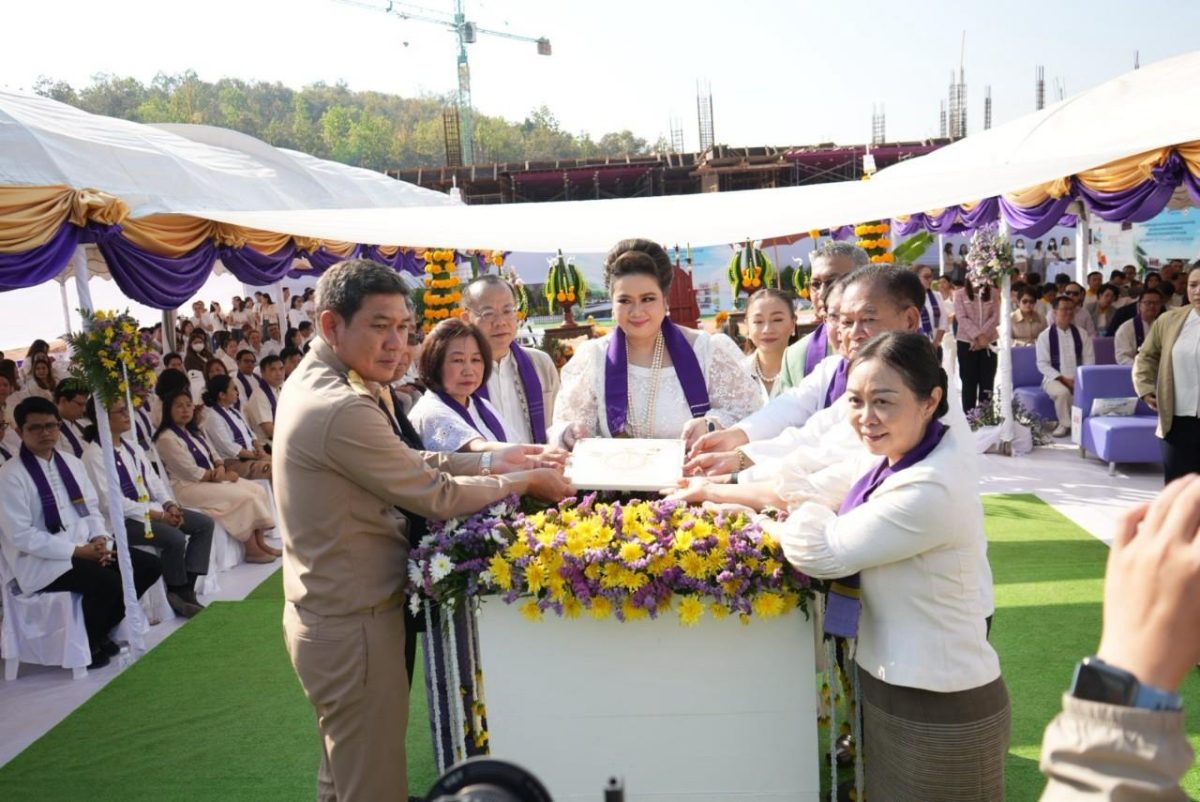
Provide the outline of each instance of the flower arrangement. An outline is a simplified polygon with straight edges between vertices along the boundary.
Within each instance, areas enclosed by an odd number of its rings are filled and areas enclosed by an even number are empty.
[[[494,251],[475,251],[469,252],[468,257],[471,267],[471,275],[473,279],[490,272],[493,267],[500,273],[509,251],[492,250]]]
[[[575,326],[572,309],[576,305],[583,307],[587,296],[587,286],[582,274],[575,265],[573,259],[565,259],[560,248],[555,258],[550,260],[548,273],[544,291],[551,310],[558,309],[562,312],[565,326]]]
[[[736,300],[742,294],[748,295],[764,286],[771,286],[775,283],[776,275],[775,267],[766,254],[751,241],[747,240],[734,253],[728,267],[728,276],[733,296]]]
[[[811,266],[806,266],[802,257],[795,257],[797,264],[791,275],[791,281],[793,290],[798,298],[809,299],[811,295],[811,291],[809,285],[811,278]]]
[[[543,336],[539,344],[539,348],[549,355],[557,368],[560,372],[563,367],[574,355],[574,351],[572,346],[563,342],[555,337]]]
[[[892,244],[890,238],[890,224],[886,222],[874,222],[854,226],[854,233],[859,238],[856,244],[867,252],[871,263],[876,264],[882,263],[886,264],[894,262],[894,257],[890,250]]]
[[[678,501],[663,499],[602,503],[593,494],[532,514],[517,513],[515,497],[469,518],[437,524],[410,555],[408,594],[415,614],[426,600],[456,608],[479,596],[500,594],[507,604],[520,603],[521,615],[534,622],[549,613],[568,618],[615,618],[624,622],[674,614],[683,626],[696,626],[707,614],[717,619],[736,614],[746,624],[752,617],[773,618],[796,608],[806,611],[812,592],[810,580],[787,563],[777,542],[744,514],[693,507]]]
[[[1012,401],[1014,422],[1031,430],[1034,445],[1046,445],[1052,442],[1052,438],[1047,434],[1047,421],[1039,415],[1025,407],[1015,396]],[[982,403],[966,413],[966,419],[972,431],[977,431],[982,428],[1001,425],[1005,419],[1000,408],[998,397],[993,397],[992,401]]]
[[[105,409],[131,394],[134,405],[140,405],[144,396],[154,386],[159,358],[157,347],[151,335],[140,331],[138,321],[127,312],[79,310],[84,321],[82,331],[66,336],[73,353],[72,376],[98,395]]]
[[[967,279],[977,286],[987,284],[999,286],[1005,276],[1012,276],[1017,273],[1012,246],[1007,237],[998,233],[996,225],[979,228],[973,233],[966,258],[967,266]]]
[[[428,332],[441,320],[460,315],[461,309],[456,306],[461,300],[462,296],[459,289],[461,282],[456,273],[457,253],[451,249],[426,249],[421,255],[425,263],[424,292],[421,297],[422,305],[423,329]]]

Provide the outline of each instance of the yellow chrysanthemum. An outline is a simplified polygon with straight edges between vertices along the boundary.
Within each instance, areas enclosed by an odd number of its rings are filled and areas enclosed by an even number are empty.
[[[537,561],[533,561],[525,568],[525,581],[528,591],[536,594],[543,588],[546,578],[546,574],[542,565]]]
[[[780,616],[784,611],[784,602],[783,598],[780,594],[769,592],[765,592],[757,595],[752,602],[752,608],[755,615],[765,619]]]
[[[580,617],[583,611],[583,605],[575,596],[568,596],[563,601],[563,615],[569,619],[576,619]]]
[[[627,563],[635,562],[641,559],[645,553],[641,544],[636,542],[627,542],[620,547],[619,554],[620,558]]]
[[[705,577],[707,573],[707,566],[705,558],[695,552],[687,552],[680,557],[679,561],[679,565],[687,577],[694,579],[701,579]]]
[[[510,590],[512,587],[511,565],[500,555],[496,553],[489,562],[488,569],[492,573],[493,580],[498,587],[504,590]]]
[[[631,599],[626,598],[622,603],[621,609],[624,616],[627,621],[631,621],[644,619],[649,616],[649,612],[643,608],[636,606]]]
[[[530,547],[522,540],[517,540],[508,546],[506,550],[507,557],[512,560],[517,560],[527,556],[530,552]]]
[[[523,617],[530,621],[540,621],[542,618],[542,612],[535,600],[530,600],[521,605],[520,611]]]
[[[729,616],[729,610],[723,605],[715,602],[709,605],[709,610],[714,619],[721,620]]]
[[[695,539],[694,528],[687,530],[680,530],[675,533],[674,546],[677,551],[685,551],[692,548]]]
[[[679,605],[679,615],[681,623],[686,626],[693,626],[697,624],[703,615],[704,609],[703,603],[695,597],[688,596],[683,598]]]
[[[609,598],[601,596],[597,596],[592,598],[588,609],[589,615],[596,619],[603,619],[607,618],[612,614],[613,608],[612,602]]]

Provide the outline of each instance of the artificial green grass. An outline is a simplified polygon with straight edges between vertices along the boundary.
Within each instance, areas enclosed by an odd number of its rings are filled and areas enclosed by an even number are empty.
[[[282,576],[278,571],[241,602],[215,603],[102,690],[0,771],[0,800],[293,800],[313,798],[319,751],[313,714],[294,675],[282,640]],[[1007,775],[1007,798],[1016,802],[1037,800],[1044,782],[1037,765],[1043,729],[1058,710],[1075,661],[1095,650],[1099,635],[1106,547],[1034,496],[1011,495],[985,498],[997,607],[992,634],[1013,703],[1012,745]],[[422,674],[418,660],[407,741],[411,793],[423,794],[435,779]],[[1192,676],[1183,686],[1190,732],[1200,731],[1200,677]],[[1200,795],[1200,771],[1193,769],[1183,781],[1190,796]]]

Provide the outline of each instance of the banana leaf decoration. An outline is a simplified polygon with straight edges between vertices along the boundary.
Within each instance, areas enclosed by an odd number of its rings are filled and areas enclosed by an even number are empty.
[[[741,293],[750,294],[762,287],[776,285],[777,275],[775,266],[762,250],[754,246],[752,241],[746,240],[734,254],[729,264],[727,274],[733,296],[735,300]]]
[[[934,235],[927,231],[921,231],[898,245],[893,251],[895,262],[899,264],[910,265],[916,262],[936,240]]]
[[[575,305],[583,306],[586,302],[587,286],[582,275],[574,263],[566,260],[560,250],[551,262],[545,286],[545,296],[551,308],[568,308]]]

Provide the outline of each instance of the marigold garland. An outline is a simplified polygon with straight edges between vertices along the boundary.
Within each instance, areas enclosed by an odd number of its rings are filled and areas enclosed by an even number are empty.
[[[892,244],[890,237],[890,224],[886,222],[874,222],[854,226],[854,232],[859,238],[856,244],[867,252],[871,264],[889,264],[894,262],[894,256],[890,251]]]
[[[423,310],[423,329],[428,333],[438,321],[461,314],[461,310],[458,306],[463,294],[458,290],[462,282],[456,274],[458,255],[453,249],[427,249],[421,255],[426,263],[424,269],[426,276],[424,280],[425,290],[421,297]]]

